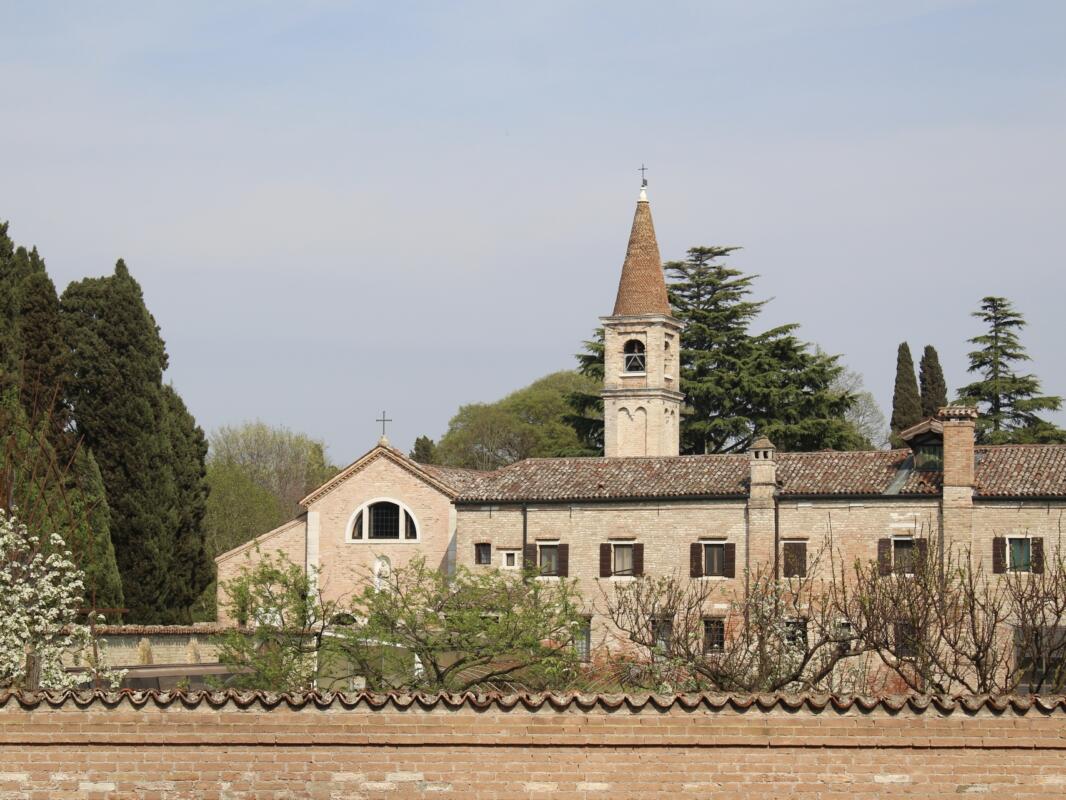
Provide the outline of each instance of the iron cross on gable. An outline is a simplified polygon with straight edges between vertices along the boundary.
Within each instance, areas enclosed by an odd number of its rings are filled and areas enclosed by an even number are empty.
[[[381,417],[375,421],[382,423],[382,437],[386,436],[386,424],[393,421],[391,418],[387,418],[385,410],[383,410]]]
[[[642,186],[647,186],[646,173],[647,167],[642,164],[638,171],[640,171],[642,175]]]

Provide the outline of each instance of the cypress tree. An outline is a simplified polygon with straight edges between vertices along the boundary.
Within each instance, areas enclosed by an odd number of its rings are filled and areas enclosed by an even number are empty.
[[[926,345],[919,366],[919,377],[922,413],[923,417],[931,417],[936,415],[939,409],[947,404],[947,387],[936,349],[930,345]]]
[[[1066,432],[1040,416],[1038,412],[1060,410],[1063,398],[1056,396],[1042,396],[1040,380],[1033,374],[1021,375],[1014,371],[1014,363],[1031,360],[1017,335],[1027,322],[1005,297],[988,296],[982,299],[981,309],[971,314],[987,325],[987,332],[968,340],[978,348],[969,353],[969,371],[978,374],[982,379],[960,389],[961,399],[977,404],[982,412],[977,424],[977,442],[994,444],[1005,443],[1054,442],[1066,441]]]
[[[423,435],[416,438],[413,448],[409,455],[411,459],[419,463],[426,464],[431,464],[435,463],[436,455],[436,445],[431,437]]]
[[[4,442],[0,462],[10,465],[9,499],[19,507],[22,518],[39,529],[59,532],[86,574],[87,600],[96,599],[97,607],[120,608],[124,603],[110,533],[105,491],[92,455],[71,432],[65,390],[69,351],[62,336],[59,300],[44,263],[36,249],[17,248],[8,235],[8,224],[0,224],[0,316],[0,436]]]
[[[171,617],[172,571],[176,569],[175,531],[178,526],[178,493],[166,417],[168,409],[162,386],[162,373],[168,363],[165,348],[154,319],[145,306],[141,289],[120,259],[112,276],[86,279],[69,285],[61,300],[64,335],[71,349],[71,367],[68,392],[78,432],[97,460],[108,499],[112,537],[130,620],[140,622],[168,621]]]
[[[168,384],[162,388],[166,407],[166,429],[170,453],[170,461],[176,485],[176,524],[173,530],[173,566],[168,577],[170,583],[167,604],[167,615],[175,622],[191,622],[191,608],[213,577],[213,565],[207,556],[203,522],[207,510],[208,488],[205,463],[208,447],[204,434],[173,387]]]
[[[897,362],[890,427],[894,444],[900,444],[898,434],[922,419],[922,405],[911,352],[907,342],[902,342],[899,346],[897,354]]]

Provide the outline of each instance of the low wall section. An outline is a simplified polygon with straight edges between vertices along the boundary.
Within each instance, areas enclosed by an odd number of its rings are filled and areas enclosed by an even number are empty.
[[[217,799],[454,797],[459,798],[727,798],[950,797],[968,794],[1017,798],[1066,796],[1066,699],[940,701],[917,698],[871,701],[828,698],[690,696],[674,697],[416,697],[127,692],[112,694],[0,694],[0,798],[178,798]]]

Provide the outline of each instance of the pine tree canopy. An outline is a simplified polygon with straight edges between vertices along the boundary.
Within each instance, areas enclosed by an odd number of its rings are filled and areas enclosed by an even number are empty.
[[[893,442],[896,446],[901,443],[897,434],[918,422],[923,418],[921,398],[915,372],[913,360],[908,343],[903,341],[898,347],[896,371],[890,427],[893,435]]]
[[[981,412],[977,425],[978,442],[992,444],[1066,441],[1066,432],[1040,416],[1040,412],[1060,410],[1062,397],[1041,395],[1041,383],[1035,375],[1015,373],[1015,364],[1031,360],[1019,339],[1019,333],[1026,323],[1023,317],[1005,297],[988,296],[982,299],[980,309],[972,314],[986,326],[986,332],[969,340],[977,348],[969,353],[969,372],[977,374],[981,379],[959,389],[960,398],[965,402],[975,403]]]
[[[939,409],[947,405],[947,387],[936,349],[930,345],[926,345],[919,366],[919,376],[922,417],[932,417],[936,415]]]

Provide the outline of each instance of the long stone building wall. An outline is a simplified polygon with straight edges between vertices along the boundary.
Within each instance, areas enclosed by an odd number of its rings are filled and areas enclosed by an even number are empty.
[[[692,696],[670,697],[436,697],[125,694],[119,695],[0,695],[0,798],[190,798],[212,800],[454,797],[499,800],[514,798],[713,798],[717,800],[795,797],[956,797],[969,794],[1020,799],[1062,797],[1066,789],[1066,703],[1063,699],[942,701],[906,697],[864,701],[828,698]]]

